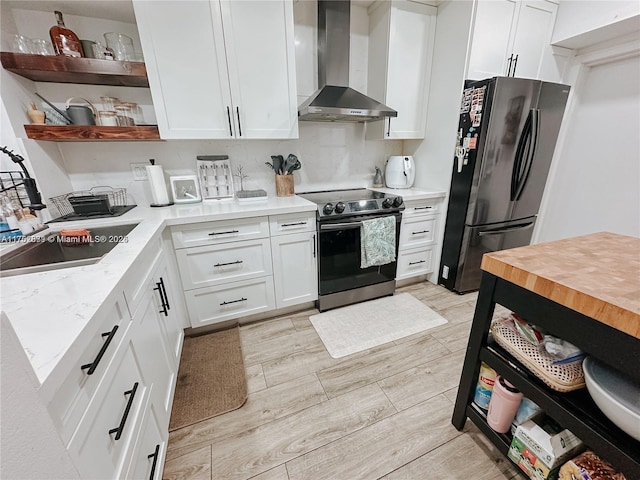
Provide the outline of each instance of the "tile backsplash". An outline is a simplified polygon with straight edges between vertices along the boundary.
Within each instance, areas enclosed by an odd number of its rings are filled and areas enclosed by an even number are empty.
[[[60,147],[65,163],[65,169],[75,190],[85,189],[98,185],[108,185],[114,187],[126,187],[129,195],[140,205],[148,205],[151,201],[151,192],[147,181],[134,181],[130,164],[135,163],[147,163],[151,158],[164,167],[166,176],[192,174],[196,173],[196,155],[229,155],[234,174],[240,164],[248,177],[244,183],[245,189],[265,189],[269,195],[275,195],[275,179],[272,171],[264,162],[271,161],[270,156],[279,154],[285,157],[291,152],[301,160],[302,168],[294,173],[295,192],[317,190],[362,187],[372,186],[376,165],[382,169],[388,156],[402,154],[402,142],[385,140],[373,141],[365,139],[366,124],[353,124],[300,122],[298,140],[244,140],[128,142],[61,143]]]

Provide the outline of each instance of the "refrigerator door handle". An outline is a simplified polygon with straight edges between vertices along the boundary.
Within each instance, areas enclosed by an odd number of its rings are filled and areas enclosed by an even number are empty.
[[[511,201],[517,201],[521,195],[530,172],[535,152],[538,135],[539,110],[535,109],[531,109],[527,117],[516,151],[511,180],[511,192],[510,197]]]
[[[478,232],[478,236],[480,237],[494,235],[499,235],[516,231],[526,230],[532,228],[535,222],[531,222],[513,227],[502,228],[493,230],[487,230]]]

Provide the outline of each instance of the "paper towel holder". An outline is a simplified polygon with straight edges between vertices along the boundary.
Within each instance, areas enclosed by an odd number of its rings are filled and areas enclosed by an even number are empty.
[[[150,207],[163,207],[170,206],[174,204],[169,198],[167,203],[152,203],[151,202]],[[155,166],[155,159],[150,159],[149,161],[151,165],[151,166]],[[150,178],[149,179],[151,182],[151,176],[150,171],[151,170],[147,169],[147,174]],[[166,185],[164,188],[164,192],[168,197],[168,192],[166,192]],[[162,169],[162,167],[159,168]]]

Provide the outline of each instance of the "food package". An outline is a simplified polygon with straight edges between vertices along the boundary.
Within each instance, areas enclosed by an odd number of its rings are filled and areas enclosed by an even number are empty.
[[[562,465],[559,472],[559,480],[627,480],[623,474],[618,472],[609,464],[596,455],[593,451],[588,450]]]
[[[507,455],[531,480],[552,480],[556,478],[561,465],[567,460],[571,458],[583,449],[581,441],[570,431],[561,427],[552,419],[543,413],[536,416],[518,426]]]

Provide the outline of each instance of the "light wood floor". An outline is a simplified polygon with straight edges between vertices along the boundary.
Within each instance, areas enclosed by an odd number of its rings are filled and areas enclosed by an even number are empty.
[[[469,420],[463,432],[456,431],[450,421],[477,294],[458,295],[427,282],[401,287],[396,292],[408,292],[449,320],[446,325],[337,360],[330,357],[308,318],[316,309],[240,327],[250,394],[246,404],[237,410],[171,433],[164,473],[165,479],[220,480],[246,479],[265,480],[368,480],[459,479],[494,480],[520,478],[514,466],[491,446]]]

